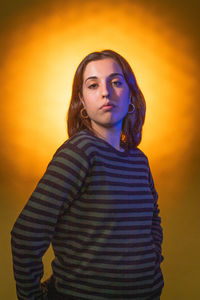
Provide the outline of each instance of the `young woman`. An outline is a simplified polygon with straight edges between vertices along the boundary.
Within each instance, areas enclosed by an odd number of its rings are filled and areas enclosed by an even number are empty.
[[[147,158],[143,152],[137,148],[141,140],[141,134],[145,116],[145,101],[131,68],[125,59],[114,51],[107,50],[89,54],[79,65],[74,77],[71,101],[68,114],[68,127],[69,139],[57,150],[48,166],[46,171],[26,205],[19,216],[12,230],[12,252],[18,299],[23,300],[50,299],[54,300],[63,299],[89,299],[93,300],[116,299],[159,299],[163,286],[163,278],[160,266],[163,259],[161,254],[162,234],[161,222],[157,200],[157,196]],[[53,274],[49,280],[41,284],[43,272],[42,256],[52,242],[55,257],[52,263]]]

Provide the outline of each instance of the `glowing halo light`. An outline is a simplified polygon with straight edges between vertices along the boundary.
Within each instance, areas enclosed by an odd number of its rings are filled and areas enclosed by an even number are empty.
[[[36,19],[34,23],[28,22],[21,35],[21,28],[16,28],[13,34],[13,43],[4,66],[5,90],[5,95],[7,99],[7,114],[10,120],[7,129],[7,135],[12,137],[11,146],[15,148],[15,156],[12,162],[22,177],[32,176],[43,171],[44,167],[41,162],[47,163],[59,145],[67,138],[65,121],[68,103],[71,93],[71,86],[74,73],[79,63],[85,55],[93,51],[109,48],[118,52],[124,56],[132,66],[139,84],[145,96],[147,104],[147,112],[142,143],[140,147],[146,153],[151,155],[151,161],[154,165],[154,172],[158,172],[155,163],[162,161],[169,168],[174,168],[179,161],[181,155],[187,148],[192,137],[193,120],[187,108],[192,100],[189,96],[196,83],[194,75],[195,71],[194,63],[186,51],[188,43],[172,29],[168,28],[165,22],[139,6],[128,2],[113,7],[111,2],[106,2],[103,9],[99,8],[98,4],[87,1],[82,8],[68,3],[67,10],[58,6],[46,15]]]

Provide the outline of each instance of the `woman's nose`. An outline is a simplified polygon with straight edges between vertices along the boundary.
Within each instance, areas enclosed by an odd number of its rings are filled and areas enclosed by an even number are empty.
[[[102,97],[104,98],[108,98],[110,95],[110,88],[108,83],[104,83],[102,86]]]

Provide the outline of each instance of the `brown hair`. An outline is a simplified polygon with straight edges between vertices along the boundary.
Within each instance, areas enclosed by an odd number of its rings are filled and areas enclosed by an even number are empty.
[[[78,95],[82,95],[83,74],[86,67],[89,62],[103,59],[107,58],[111,58],[115,60],[121,68],[122,72],[130,90],[131,103],[135,105],[135,111],[131,114],[127,114],[124,118],[122,126],[121,139],[121,143],[129,149],[137,147],[141,141],[142,133],[142,127],[144,123],[145,118],[146,106],[144,97],[138,85],[134,74],[130,66],[126,60],[122,56],[115,52],[111,50],[103,50],[103,51],[91,53],[85,57],[79,65],[75,73],[72,88],[72,92],[70,104],[68,112],[68,118],[67,122],[68,128],[68,133],[69,137],[84,129],[88,129],[92,131],[91,123],[89,118],[82,118],[80,112],[83,107],[83,105]]]

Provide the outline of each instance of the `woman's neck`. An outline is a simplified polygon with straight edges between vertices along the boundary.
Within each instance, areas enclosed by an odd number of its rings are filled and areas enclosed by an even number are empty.
[[[121,124],[111,127],[107,127],[99,126],[98,124],[94,123],[93,122],[92,127],[93,131],[95,135],[104,140],[117,150],[120,151],[124,151],[124,149],[120,147],[121,128]]]

